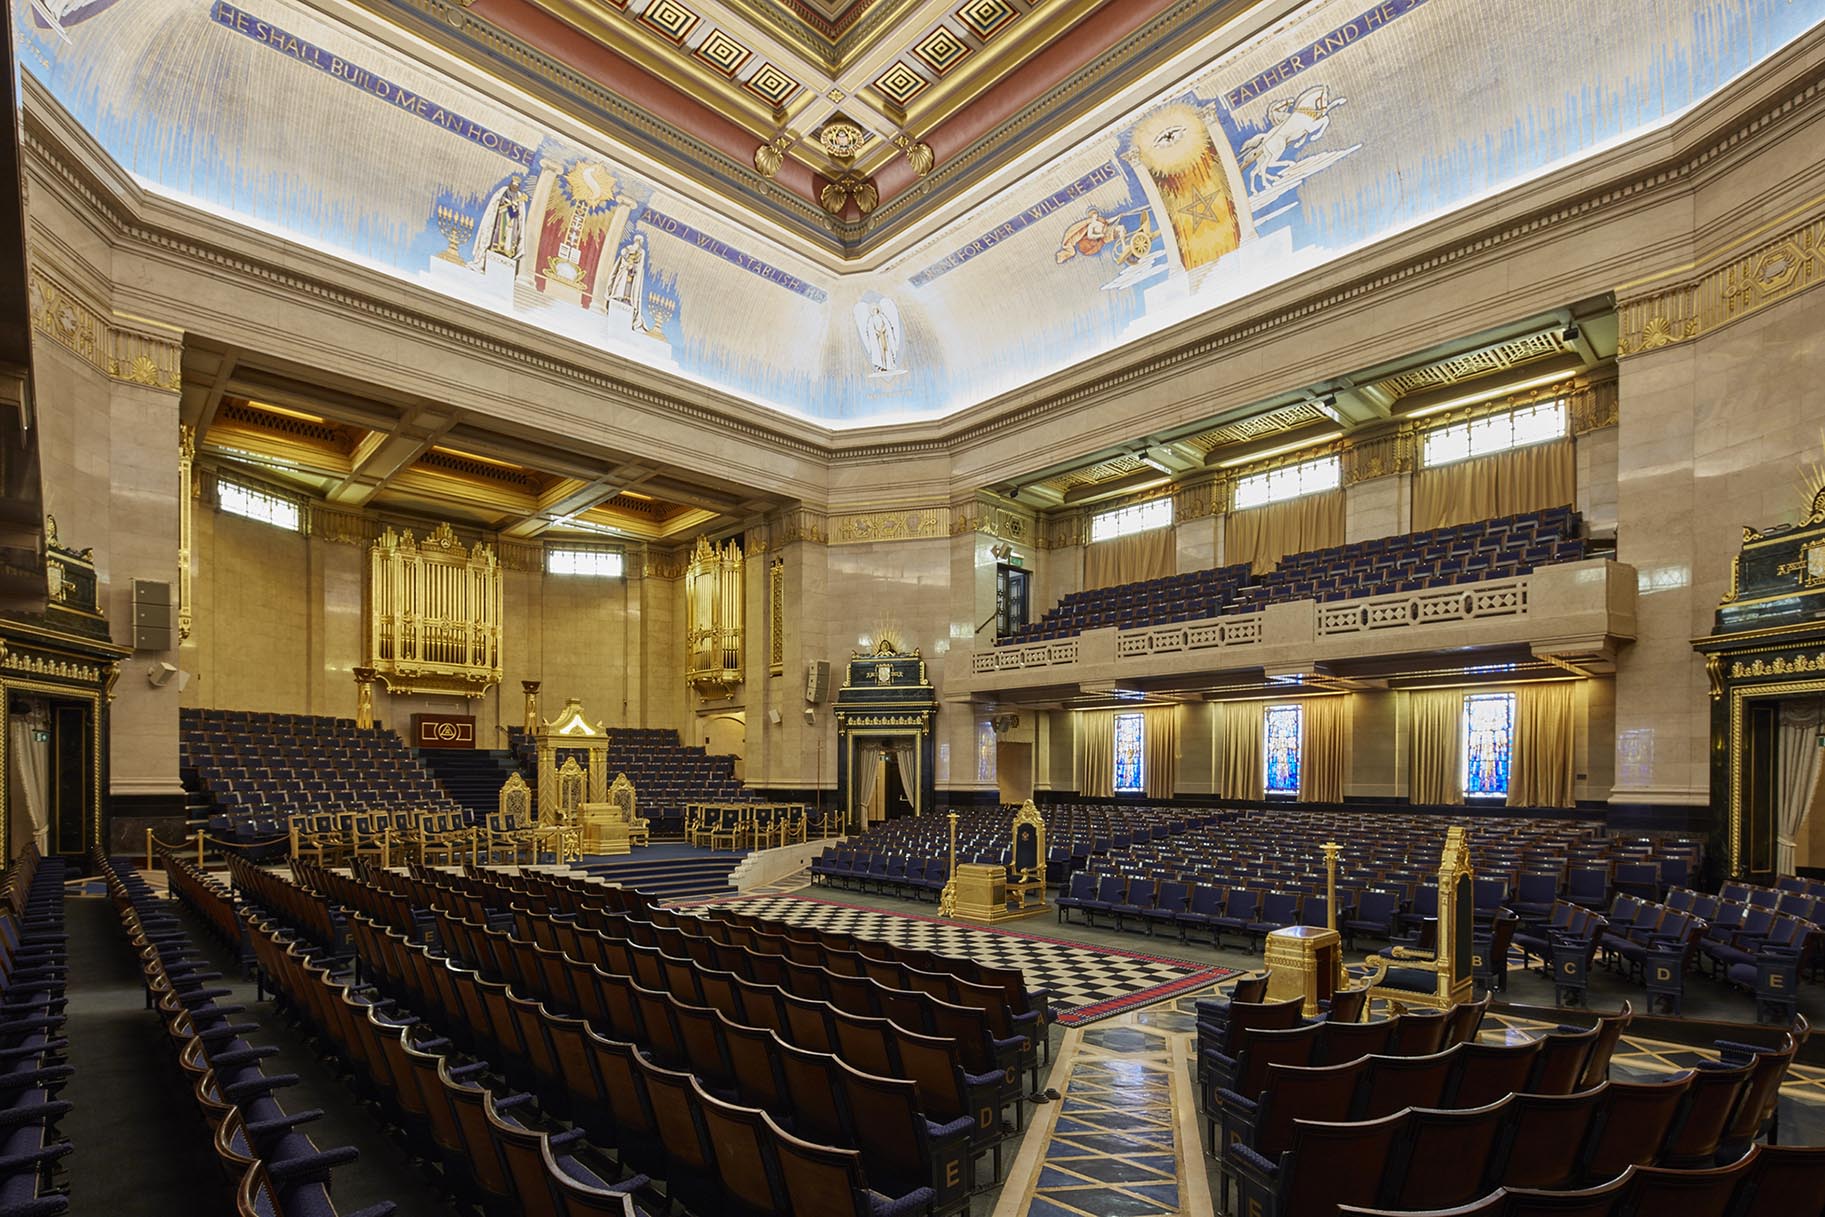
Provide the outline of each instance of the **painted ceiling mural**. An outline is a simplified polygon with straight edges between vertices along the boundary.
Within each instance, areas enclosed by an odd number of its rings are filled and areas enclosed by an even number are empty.
[[[873,273],[835,274],[622,167],[610,148],[585,146],[295,0],[33,0],[18,7],[22,66],[148,188],[628,358],[833,427],[867,425],[948,414],[1230,301],[1653,126],[1708,95],[1821,20],[1821,6],[1789,0],[1619,0],[1578,10],[1518,0],[1315,0]]]

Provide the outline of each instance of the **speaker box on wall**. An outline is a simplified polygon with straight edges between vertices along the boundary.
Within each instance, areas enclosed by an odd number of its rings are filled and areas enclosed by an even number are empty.
[[[816,660],[807,663],[806,687],[805,701],[814,704],[820,704],[825,701],[829,694],[830,680],[830,665],[828,661]]]
[[[172,603],[172,586],[169,582],[135,579],[132,583],[132,615],[134,635],[134,649],[140,651],[168,651],[174,647],[174,607]]]

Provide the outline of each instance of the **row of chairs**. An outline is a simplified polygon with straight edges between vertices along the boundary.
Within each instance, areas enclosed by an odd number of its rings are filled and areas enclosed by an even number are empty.
[[[1024,1037],[997,1037],[990,1011],[941,997],[753,952],[752,962],[778,965],[772,980],[760,980],[733,955],[746,949],[700,940],[720,948],[721,960],[669,955],[664,949],[601,935],[579,935],[568,949],[547,947],[529,938],[513,939],[468,923],[439,918],[438,937],[458,957],[564,1010],[578,1010],[620,1037],[653,1044],[662,1061],[682,1061],[687,1054],[710,1084],[727,1085],[739,1080],[732,1062],[741,1047],[764,1048],[767,1034],[806,1052],[836,1055],[865,1073],[915,1082],[937,1124],[971,1116],[973,1149],[995,1151],[997,1179],[1006,1108],[1020,1104],[1019,1076]],[[757,1091],[751,1097],[770,1100],[781,1096]],[[663,1000],[668,994],[678,1008],[668,1011]]]
[[[470,963],[467,952],[503,961],[498,980],[482,965],[474,982],[434,969],[432,958],[395,936],[356,939],[362,958],[422,996],[422,1004],[450,1006],[445,988],[453,983],[470,1027],[487,1027],[508,1061],[525,1061],[525,1083],[554,1101],[577,1084],[572,1056],[547,1031],[542,1037],[532,1018],[535,1009],[580,1022],[608,1042],[635,1046],[641,1062],[692,1080],[700,1089],[722,1100],[743,1102],[768,1113],[798,1138],[824,1147],[851,1150],[868,1180],[916,1208],[950,1211],[961,1206],[969,1191],[970,1135],[977,1121],[968,1112],[940,1121],[931,1120],[919,1104],[928,1095],[916,1081],[865,1073],[835,1053],[792,1044],[770,1027],[734,1020],[695,993],[679,996],[527,944],[478,943],[474,927],[442,922],[457,944],[447,958],[460,969]],[[609,1117],[615,1144],[638,1141],[643,1132],[623,1073],[598,1061],[599,1109]],[[645,1162],[640,1166],[671,1182],[682,1168],[689,1187],[707,1164],[694,1155],[680,1165]],[[940,1059],[950,1045],[932,1044]],[[735,1180],[728,1180],[729,1190],[746,1190]]]
[[[148,1006],[161,1015],[183,1085],[192,1093],[242,1217],[337,1217],[329,1189],[334,1168],[356,1161],[359,1153],[350,1146],[321,1150],[300,1127],[321,1116],[321,1111],[288,1112],[274,1093],[299,1081],[296,1074],[268,1074],[261,1062],[279,1052],[278,1047],[252,1045],[245,1036],[259,1029],[256,1022],[236,1022],[246,1007],[221,1002],[232,990],[210,983],[220,979],[207,957],[195,948],[184,925],[135,868],[118,868],[98,850],[93,859],[106,884],[125,932],[141,964]],[[348,1217],[389,1217],[396,1206],[387,1201],[361,1210]]]
[[[481,967],[476,1000],[463,1003],[444,997],[451,1010],[464,1006],[470,1022],[490,1012],[495,1035],[508,1045],[507,1059],[528,1061],[533,1074],[545,1076],[548,1088],[561,1078],[555,1059],[521,1019],[514,1031],[511,1007],[516,992],[553,1010],[587,1016],[601,1032],[639,1043],[666,1064],[690,1065],[684,1045],[704,1046],[705,1020],[691,1015],[725,1017],[701,1005],[707,990],[693,987],[682,1004],[662,989],[645,989],[631,982],[632,957],[621,955],[627,974],[612,974],[578,959],[616,947],[639,949],[639,945],[591,932],[568,937],[574,958],[439,911],[433,913],[434,936],[457,962]],[[867,1122],[844,1113],[822,1124],[823,1141],[849,1141],[865,1127],[870,1133],[892,1099],[905,1119],[880,1132],[886,1141],[858,1145],[865,1163],[874,1152],[873,1174],[904,1169],[908,1132],[933,1132],[932,1144],[951,1156],[926,1159],[928,1182],[940,1207],[953,1207],[953,1192],[967,1198],[969,1139],[980,1122],[966,1097],[953,1041],[898,1034],[875,1042],[878,1059],[909,1069],[917,1067],[921,1083],[860,1073],[830,1076],[837,1057],[829,1053],[794,1048],[822,1078],[821,1090],[802,1081],[792,1098],[775,1109],[783,1117],[806,1106],[812,1093],[821,1093],[827,1105],[858,1101],[869,1114]],[[948,1080],[958,1114],[939,1124],[927,1123],[913,1098]],[[391,930],[362,942],[363,929],[374,925],[358,915],[353,922],[358,954],[370,966],[374,955],[410,943],[407,935]],[[727,1041],[708,1059],[729,1062],[721,1069],[705,1069],[699,1080],[710,1086],[727,1081],[739,1052]],[[763,994],[776,998],[774,1023],[782,1033],[790,1028],[777,1014],[783,992],[753,985],[748,1008],[758,1008]],[[735,1034],[749,1033],[748,1049],[765,1046],[758,1037],[778,1037],[772,1028],[734,1024]],[[521,910],[517,919],[520,927],[572,925]],[[1010,1066],[974,1083],[979,1091],[986,1082],[991,1091],[1013,1072]],[[886,1021],[852,1019],[853,1031],[881,1033]],[[785,1074],[791,1066],[762,1052],[752,1060]],[[688,960],[676,960],[672,978],[696,979]],[[838,1027],[837,1011],[820,1002],[828,1032]],[[1001,1124],[990,1103],[988,1125],[997,1134]],[[846,1040],[854,1053],[866,1051],[866,1040]],[[702,973],[714,993],[716,983],[721,976]],[[439,985],[449,979],[441,972],[425,983]],[[498,918],[504,928],[514,920]],[[888,1154],[897,1145],[899,1158]],[[533,1075],[522,1080],[537,1085]]]
[[[449,1039],[435,1035],[416,1015],[400,1012],[396,1001],[355,983],[316,947],[250,910],[249,931],[263,986],[271,991],[279,1006],[313,1028],[348,1066],[351,1083],[379,1102],[403,1130],[410,1150],[438,1168],[445,1191],[490,1217],[644,1217],[632,1197],[648,1181],[641,1176],[610,1183],[621,1174],[614,1168],[595,1169],[585,1158],[595,1158],[574,1132],[550,1129],[530,1108],[531,1095],[508,1093],[489,1075],[490,1063],[460,1057]]]
[[[64,1019],[67,966],[63,929],[64,860],[42,857],[35,844],[30,842],[7,869],[0,906],[0,1212],[53,1216],[69,1209],[66,1181],[60,1176],[60,1163],[73,1146],[59,1131],[58,1122],[73,1106],[59,1096],[72,1073],[64,1054],[68,1041],[60,1035]]]
[[[408,876],[374,873],[373,882],[412,886],[418,907],[439,909],[480,925],[515,916],[517,906],[530,915],[521,922],[521,933],[549,949],[573,952],[583,949],[567,934],[590,928],[644,947],[670,946],[676,957],[698,959],[707,946],[693,939],[746,948],[757,956],[781,956],[859,978],[873,968],[877,979],[901,989],[931,986],[933,994],[960,1005],[989,1009],[999,1038],[1023,1037],[1049,1060],[1048,1030],[1052,1020],[1048,991],[1028,986],[1022,972],[879,941],[792,925],[726,908],[680,910],[660,907],[646,894],[575,875],[509,872],[471,865],[462,877],[415,867]],[[746,977],[780,983],[766,960],[739,961],[730,957],[731,968],[746,967]],[[660,935],[681,930],[682,936],[662,942]]]
[[[1592,1091],[1553,1097],[1514,1095],[1468,1112],[1411,1108],[1375,1120],[1355,1122],[1295,1121],[1287,1148],[1273,1160],[1240,1145],[1232,1149],[1232,1168],[1240,1181],[1243,1211],[1269,1217],[1331,1217],[1335,1214],[1431,1214],[1452,1216],[1555,1217],[1789,1217],[1820,1212],[1825,1202],[1825,1148],[1756,1146],[1734,1163],[1703,1170],[1625,1164],[1595,1185],[1578,1190],[1531,1187],[1509,1182],[1487,1191],[1489,1177],[1505,1178],[1518,1159],[1517,1177],[1530,1168],[1549,1171],[1579,1158],[1579,1126],[1593,1130],[1583,1140],[1619,1127],[1649,1142],[1654,1127],[1632,1127],[1643,1107],[1657,1115],[1690,1084],[1690,1074],[1666,1082],[1634,1083],[1609,1082]]]

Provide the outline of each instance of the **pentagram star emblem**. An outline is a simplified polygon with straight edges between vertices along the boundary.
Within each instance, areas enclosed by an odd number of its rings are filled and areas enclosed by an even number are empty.
[[[1200,228],[1205,225],[1221,226],[1225,221],[1218,211],[1219,205],[1225,201],[1222,195],[1213,189],[1196,193],[1187,201],[1175,209],[1175,215],[1191,222],[1194,228]]]

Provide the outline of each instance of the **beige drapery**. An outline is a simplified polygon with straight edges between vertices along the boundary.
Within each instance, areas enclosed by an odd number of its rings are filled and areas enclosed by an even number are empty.
[[[1422,531],[1575,503],[1575,454],[1572,439],[1562,439],[1418,471],[1412,481],[1412,529]]]
[[[860,804],[864,826],[883,821],[886,817],[885,808],[880,797],[880,780],[883,760],[879,746],[868,745],[856,749],[856,778],[861,796]]]
[[[1084,588],[1090,590],[1165,577],[1176,573],[1176,537],[1172,526],[1154,528],[1108,540],[1089,543],[1084,548],[1085,575]]]
[[[1174,796],[1178,761],[1179,737],[1179,708],[1175,706],[1147,708],[1143,711],[1145,756],[1143,775],[1146,795],[1149,799],[1168,800]]]
[[[1218,792],[1220,797],[1231,799],[1258,800],[1264,798],[1263,749],[1263,704],[1259,702],[1232,702],[1223,705],[1219,731]]]
[[[1303,737],[1301,747],[1303,769],[1299,799],[1306,802],[1341,803],[1344,796],[1351,696],[1314,698],[1304,702],[1301,718]]]
[[[1778,730],[1776,789],[1777,873],[1787,875],[1795,873],[1798,833],[1813,803],[1825,754],[1817,745],[1817,737],[1825,720],[1825,700],[1806,699],[1802,701],[1789,700],[1782,704]]]
[[[1076,784],[1080,795],[1090,798],[1105,798],[1113,795],[1114,768],[1113,761],[1114,737],[1114,713],[1109,711],[1080,711],[1075,714],[1076,726]]]
[[[1146,798],[1163,800],[1173,798],[1176,781],[1180,732],[1178,706],[1126,710],[1079,711],[1075,714],[1077,729],[1076,775],[1079,793],[1086,798],[1113,797],[1115,725],[1118,715],[1140,713],[1143,719],[1143,781]]]
[[[1522,686],[1516,693],[1515,727],[1508,804],[1517,807],[1571,807],[1574,803],[1574,749],[1575,689],[1569,681]]]
[[[1414,804],[1459,804],[1463,803],[1462,754],[1463,693],[1455,690],[1413,692],[1410,696],[1411,718],[1409,799]]]
[[[1225,521],[1224,550],[1226,564],[1249,562],[1257,573],[1270,570],[1287,554],[1338,546],[1345,542],[1345,496],[1342,489],[1315,493],[1276,503],[1232,512]]]

